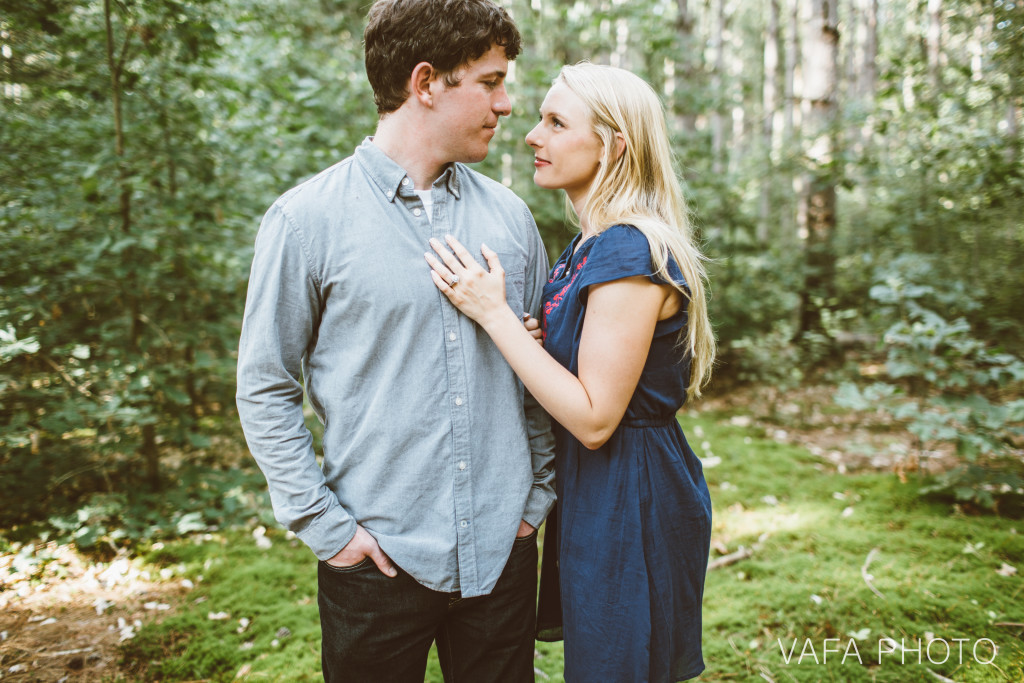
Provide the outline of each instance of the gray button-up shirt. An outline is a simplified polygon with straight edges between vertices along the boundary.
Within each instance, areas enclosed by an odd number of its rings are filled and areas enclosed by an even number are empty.
[[[306,542],[320,560],[332,557],[352,539],[357,523],[365,527],[394,562],[426,587],[470,597],[490,593],[507,561],[520,519],[539,527],[553,503],[553,444],[548,417],[528,394],[484,331],[454,308],[432,283],[424,256],[430,238],[452,234],[473,251],[484,241],[499,254],[506,273],[506,297],[512,309],[537,314],[547,273],[546,254],[528,207],[508,189],[461,164],[451,164],[432,186],[432,225],[406,172],[367,139],[346,159],[281,196],[266,213],[257,236],[239,348],[237,405],[249,447],[267,479],[276,518]],[[303,382],[311,405],[325,426],[322,468],[318,465],[302,414]]]

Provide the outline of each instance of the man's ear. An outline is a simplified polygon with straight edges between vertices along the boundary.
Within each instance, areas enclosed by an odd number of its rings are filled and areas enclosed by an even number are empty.
[[[414,68],[411,74],[410,81],[410,95],[416,99],[425,106],[432,106],[433,102],[433,97],[431,91],[431,85],[436,79],[437,72],[429,62],[420,62]]]

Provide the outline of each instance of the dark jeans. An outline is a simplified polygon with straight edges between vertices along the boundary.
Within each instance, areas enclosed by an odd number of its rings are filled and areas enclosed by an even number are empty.
[[[338,569],[320,561],[318,569],[318,599],[322,630],[322,666],[326,683],[423,683],[429,646],[436,640],[440,663],[446,683],[517,683],[534,681],[533,661],[537,571],[536,533],[515,540],[511,555],[493,591],[489,595],[463,599],[457,594],[437,592],[424,587],[399,568],[395,579],[383,575],[369,558],[354,566]]]

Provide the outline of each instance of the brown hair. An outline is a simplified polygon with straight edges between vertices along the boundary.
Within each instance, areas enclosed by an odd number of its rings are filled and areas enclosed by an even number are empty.
[[[521,35],[506,10],[490,0],[377,0],[370,8],[364,36],[365,62],[368,79],[374,92],[374,99],[379,115],[396,111],[408,97],[407,83],[413,69],[419,62],[427,62],[444,75],[445,84],[452,88],[460,84],[454,73],[459,67],[481,57],[495,45],[504,47],[507,59],[514,60],[521,51]]]

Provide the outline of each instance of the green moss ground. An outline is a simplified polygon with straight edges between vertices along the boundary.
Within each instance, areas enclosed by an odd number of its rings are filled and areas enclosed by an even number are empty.
[[[705,680],[752,681],[930,681],[940,675],[959,682],[1024,681],[1024,626],[1004,626],[1024,623],[1024,521],[960,515],[948,504],[918,497],[919,480],[903,484],[892,474],[839,475],[801,447],[773,442],[752,429],[730,427],[724,414],[681,418],[697,454],[722,461],[705,470],[714,502],[714,540],[721,552],[754,547],[753,556],[709,573],[704,604]],[[158,624],[147,625],[124,649],[125,664],[138,679],[229,681],[247,665],[245,680],[298,681],[319,679],[319,629],[316,604],[315,564],[303,544],[271,529],[272,548],[259,550],[250,535],[238,532],[170,543],[144,556],[154,567],[184,565],[197,586],[175,612]],[[562,681],[561,644],[538,643],[537,680]],[[877,549],[867,572],[882,597],[874,595],[861,573],[871,549]],[[426,680],[442,681],[436,658],[432,654]],[[907,652],[888,653],[881,639],[901,641]],[[1020,570],[1010,577],[998,574],[1004,563]],[[229,619],[210,620],[209,613],[228,612]],[[252,622],[239,634],[241,617]],[[930,651],[920,641],[935,638]],[[277,636],[286,627],[291,635]]]

